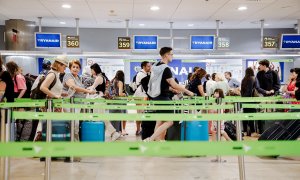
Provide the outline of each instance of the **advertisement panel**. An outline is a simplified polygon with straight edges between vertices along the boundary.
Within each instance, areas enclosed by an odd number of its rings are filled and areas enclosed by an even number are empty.
[[[135,36],[134,37],[134,49],[137,50],[157,50],[158,46],[158,36],[156,35],[146,35],[140,36],[142,35],[137,35]]]
[[[190,38],[190,49],[193,50],[214,50],[215,42],[215,36],[213,35],[192,35]]]
[[[61,46],[61,33],[35,33],[35,48],[60,48]]]
[[[300,34],[282,34],[281,39],[281,45],[280,49],[285,50],[293,50],[300,49]]]

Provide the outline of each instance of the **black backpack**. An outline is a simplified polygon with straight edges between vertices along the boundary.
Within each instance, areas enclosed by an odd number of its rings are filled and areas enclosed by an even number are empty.
[[[144,91],[145,93],[146,91],[147,96],[148,94],[147,95],[148,88],[148,86],[150,78],[150,74],[146,74],[148,75],[146,76],[145,77],[141,79],[141,84]]]
[[[43,92],[40,89],[41,84],[43,83],[49,73],[45,76],[40,77],[39,82],[36,88],[31,91],[31,93],[30,98],[33,99],[46,99],[47,95]],[[50,91],[53,88],[56,83],[57,79],[55,74],[55,77],[52,83],[50,84],[49,89]],[[49,72],[52,73],[54,72]]]

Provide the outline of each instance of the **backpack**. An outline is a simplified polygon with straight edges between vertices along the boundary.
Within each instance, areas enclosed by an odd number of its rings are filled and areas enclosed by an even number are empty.
[[[148,95],[147,93],[148,89],[148,86],[150,78],[150,74],[146,74],[148,75],[146,76],[143,78],[142,78],[140,83],[142,87],[144,92]]]
[[[47,95],[45,93],[40,90],[41,85],[44,81],[49,73],[46,76],[41,76],[39,80],[39,82],[36,88],[34,88],[31,92],[30,98],[33,99],[46,99]],[[50,84],[49,89],[50,91],[53,88],[56,83],[57,79],[56,74],[55,77],[52,83]],[[50,73],[54,73],[52,72],[51,72]]]
[[[131,93],[135,93],[136,89],[137,91],[138,85],[136,83],[136,79],[137,75],[139,72],[133,77],[133,81],[129,84],[129,90]]]
[[[29,75],[31,74],[27,74],[23,77],[25,77],[26,85],[27,88],[25,93],[23,97],[21,98],[30,98],[31,90],[32,87],[36,78],[37,78],[37,76]]]

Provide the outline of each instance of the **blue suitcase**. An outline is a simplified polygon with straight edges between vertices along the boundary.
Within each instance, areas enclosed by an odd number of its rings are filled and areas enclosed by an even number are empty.
[[[185,121],[181,123],[181,141],[208,141],[209,139],[208,121]]]
[[[90,142],[104,142],[105,140],[105,124],[102,122],[85,121],[81,123],[81,141]]]
[[[70,123],[71,125],[70,121],[52,121],[52,141],[70,141]],[[47,124],[48,123],[44,122],[42,124],[42,141],[46,141],[46,136]]]

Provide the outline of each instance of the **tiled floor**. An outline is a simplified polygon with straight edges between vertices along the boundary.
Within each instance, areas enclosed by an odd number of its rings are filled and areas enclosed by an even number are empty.
[[[61,161],[52,162],[51,176],[53,180],[91,180],[95,179],[112,180],[196,180],[200,179],[217,180],[235,180],[239,179],[237,157],[222,157],[227,161],[224,163],[215,163],[211,162],[215,157],[172,158],[172,157],[165,158],[159,157],[121,157],[116,158],[83,158],[81,162],[77,163],[65,163]],[[300,180],[300,158],[296,157],[289,159],[284,158],[274,159],[263,159],[256,157],[245,157],[246,175],[246,180],[266,180],[270,179],[283,180]],[[11,160],[11,180],[42,180],[44,177],[44,163],[39,161],[39,159],[27,158],[19,159],[15,158]],[[134,135],[135,127],[133,123],[129,123],[127,130],[130,134],[121,140],[133,141],[140,140]]]

